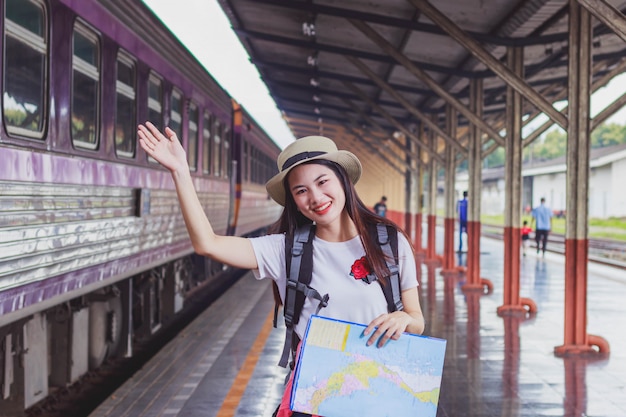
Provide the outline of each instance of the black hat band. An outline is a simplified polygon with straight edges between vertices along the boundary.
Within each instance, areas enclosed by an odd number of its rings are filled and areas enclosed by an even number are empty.
[[[327,153],[328,152],[316,151],[311,152],[305,152],[299,153],[287,159],[280,170],[283,171],[289,168],[298,162],[308,159],[316,157]]]

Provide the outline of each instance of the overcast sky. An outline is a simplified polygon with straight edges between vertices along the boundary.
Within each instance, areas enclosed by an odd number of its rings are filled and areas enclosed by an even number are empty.
[[[284,147],[295,139],[280,114],[257,70],[250,62],[246,52],[233,31],[227,18],[216,0],[143,0],[207,69],[228,93],[245,107],[255,119],[280,147]],[[592,97],[591,115],[593,116],[626,91],[626,73],[616,78]],[[626,121],[626,108],[624,108],[607,121],[625,125]],[[535,127],[544,121],[538,121]]]
[[[146,5],[163,21],[178,38],[195,56],[228,93],[246,108],[246,109],[279,146],[284,147],[295,139],[288,128],[255,67],[250,63],[248,55],[236,36],[217,1],[211,0],[143,0]]]

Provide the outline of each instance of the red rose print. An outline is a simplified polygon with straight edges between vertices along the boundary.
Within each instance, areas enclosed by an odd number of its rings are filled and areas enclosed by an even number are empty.
[[[355,261],[351,268],[351,272],[350,275],[354,276],[355,279],[363,279],[367,277],[371,272],[369,263],[364,255],[363,257]]]

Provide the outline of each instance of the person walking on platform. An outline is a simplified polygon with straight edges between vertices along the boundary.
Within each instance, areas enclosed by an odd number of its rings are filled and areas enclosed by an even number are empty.
[[[374,207],[374,212],[378,215],[382,217],[386,217],[387,207],[386,203],[387,199],[387,197],[386,196],[382,196],[380,201],[375,204]]]
[[[522,247],[523,256],[526,256],[528,245],[529,247],[530,237],[530,233],[532,230],[532,228],[528,226],[528,221],[524,220],[523,225],[521,229],[521,233]]]
[[[535,231],[535,237],[537,248],[537,254],[541,251],[544,257],[545,255],[547,245],[548,235],[551,229],[552,223],[552,218],[553,214],[550,208],[545,205],[545,198],[540,198],[540,205],[532,210],[531,228],[534,222],[536,226]]]
[[[424,317],[419,303],[417,273],[414,252],[409,239],[392,221],[375,215],[359,198],[354,187],[361,175],[361,164],[355,155],[345,150],[339,150],[331,139],[319,136],[310,136],[297,140],[285,148],[278,157],[278,173],[266,183],[266,189],[273,200],[284,207],[281,216],[271,229],[272,233],[261,237],[251,238],[218,235],[214,231],[196,194],[185,152],[174,131],[166,127],[163,133],[150,123],[138,126],[139,145],[153,158],[170,171],[178,196],[180,206],[191,241],[196,252],[222,263],[239,268],[252,270],[256,279],[271,278],[276,284],[285,308],[295,298],[284,298],[292,293],[292,288],[287,288],[288,274],[286,245],[300,243],[293,237],[303,226],[312,225],[312,273],[306,292],[294,295],[305,295],[299,319],[293,322],[293,332],[301,340],[310,317],[318,313],[331,318],[366,324],[364,344],[382,347],[391,339],[398,339],[404,331],[421,335],[424,329]],[[397,236],[397,267],[388,268],[388,259],[375,232],[380,224]],[[385,293],[380,289],[399,276],[400,308],[392,310]],[[277,416],[291,416],[288,399],[291,383],[288,383]],[[382,284],[370,285],[377,280]]]
[[[463,233],[467,234],[467,224],[468,202],[467,197],[469,192],[465,191],[463,193],[463,199],[457,202],[457,211],[459,218],[459,248],[458,252],[461,253],[463,244]]]

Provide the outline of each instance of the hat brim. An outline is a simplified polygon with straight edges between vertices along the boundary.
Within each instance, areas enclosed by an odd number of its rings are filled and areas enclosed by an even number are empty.
[[[334,162],[338,164],[344,168],[353,184],[356,184],[360,178],[362,171],[362,166],[359,160],[355,155],[348,151],[342,150],[337,151],[305,159],[296,163],[272,177],[266,184],[267,191],[271,198],[279,204],[284,206],[286,201],[285,190],[283,183],[284,179],[292,169],[304,163],[316,160],[326,160]]]

